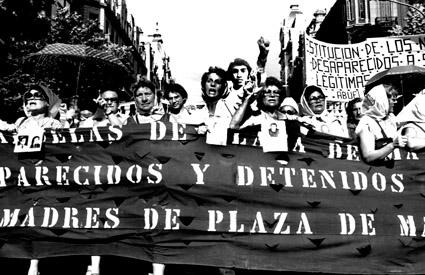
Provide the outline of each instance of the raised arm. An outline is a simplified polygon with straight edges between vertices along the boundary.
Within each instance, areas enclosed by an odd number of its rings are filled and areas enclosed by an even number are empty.
[[[248,107],[257,97],[257,93],[250,93],[245,99],[239,108],[232,117],[232,119],[229,126],[230,129],[234,129],[236,130],[240,129],[242,122],[246,114]]]

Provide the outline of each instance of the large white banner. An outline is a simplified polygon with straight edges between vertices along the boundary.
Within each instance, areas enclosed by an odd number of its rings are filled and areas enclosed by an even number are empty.
[[[374,38],[370,38],[363,42],[355,44],[333,44],[322,42],[306,35],[305,39],[306,85],[315,85],[321,87],[330,101],[348,101],[356,97],[363,97],[364,87],[368,80],[376,73],[396,66],[409,65],[425,66],[425,35],[390,37]]]

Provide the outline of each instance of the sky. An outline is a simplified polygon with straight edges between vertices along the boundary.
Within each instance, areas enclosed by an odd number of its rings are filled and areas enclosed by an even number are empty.
[[[145,34],[153,34],[157,22],[164,41],[164,49],[169,57],[172,76],[177,82],[185,87],[189,94],[189,100],[197,101],[200,97],[201,91],[200,79],[202,75],[211,66],[217,66],[227,69],[229,63],[236,57],[244,58],[255,68],[259,51],[257,41],[262,36],[270,41],[270,49],[266,69],[267,75],[279,77],[279,57],[280,50],[279,33],[283,20],[289,13],[289,5],[298,3],[309,23],[313,17],[313,13],[319,8],[329,10],[335,0],[222,0],[207,1],[199,0],[126,0],[128,11],[134,16],[137,26],[141,27]]]

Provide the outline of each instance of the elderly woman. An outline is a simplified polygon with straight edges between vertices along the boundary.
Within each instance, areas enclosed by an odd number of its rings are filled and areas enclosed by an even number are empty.
[[[401,127],[400,133],[407,137],[406,148],[414,151],[419,150],[425,148],[425,94],[418,94],[409,104],[405,106],[402,110],[397,116],[397,121]]]
[[[263,149],[269,145],[266,143],[272,140],[267,140],[267,131],[270,136],[277,136],[279,131],[281,132],[282,136],[287,137],[288,148],[285,150],[291,149],[298,135],[299,129],[297,121],[289,121],[289,116],[296,115],[293,113],[289,114],[288,111],[285,115],[278,110],[280,108],[285,96],[281,82],[277,79],[273,77],[267,77],[264,86],[260,91],[249,94],[232,118],[229,128],[236,130],[257,125],[261,125],[260,142],[262,143]],[[251,110],[250,106],[256,99],[259,111]],[[283,129],[277,129],[279,121],[284,123]],[[294,108],[294,106],[285,106],[282,108]],[[283,130],[284,134],[280,131]]]
[[[60,100],[51,90],[44,86],[40,84],[36,84],[31,86],[27,92],[23,96],[24,106],[24,110],[27,117],[22,117],[17,119],[15,126],[17,131],[26,130],[32,130],[38,128],[61,128],[63,127],[60,121],[53,118],[58,113],[60,104]]]
[[[407,139],[406,137],[401,137],[397,135],[397,127],[395,117],[393,113],[394,104],[397,102],[398,94],[398,90],[392,85],[382,84],[372,88],[364,98],[362,106],[362,111],[363,115],[360,120],[355,132],[359,140],[360,152],[365,162],[370,163],[375,163],[378,161],[388,160],[390,155],[397,146],[404,147]]]
[[[265,87],[256,93],[251,93],[244,101],[241,106],[236,112],[232,118],[229,128],[234,129],[238,129],[256,125],[260,125],[266,122],[273,122],[277,120],[282,120],[286,117],[278,110],[284,98],[283,91],[279,80],[273,77],[268,77],[265,82]],[[260,112],[255,112],[248,108],[253,101],[257,99],[257,104]]]
[[[318,86],[310,85],[305,88],[301,97],[302,116],[301,121],[309,127],[318,132],[348,138],[348,130],[345,122],[340,121],[337,117],[327,111],[327,106],[326,97],[323,91]]]
[[[279,111],[283,114],[285,114],[289,116],[294,116],[292,115],[298,116],[299,114],[299,107],[295,100],[291,97],[285,97],[282,102],[279,108]]]

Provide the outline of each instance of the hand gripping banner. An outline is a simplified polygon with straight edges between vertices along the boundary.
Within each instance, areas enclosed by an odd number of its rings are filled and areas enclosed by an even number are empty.
[[[58,132],[46,130],[41,152],[14,153],[13,136],[4,132],[0,134],[0,257],[37,258],[66,255],[118,255],[167,264],[189,264],[266,270],[350,273],[425,273],[425,239],[425,154],[395,150],[391,160],[379,166],[370,166],[361,161],[356,144],[348,142],[330,139],[325,136],[310,136],[299,138],[293,151],[264,153],[261,147],[253,146],[255,139],[248,139],[235,134],[227,146],[210,145],[189,126],[159,123],[120,128],[69,129]]]

